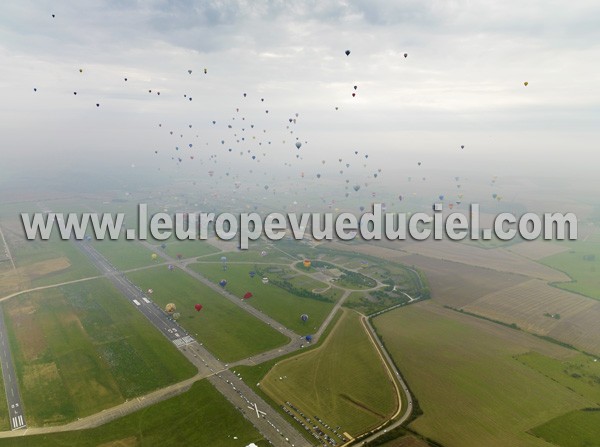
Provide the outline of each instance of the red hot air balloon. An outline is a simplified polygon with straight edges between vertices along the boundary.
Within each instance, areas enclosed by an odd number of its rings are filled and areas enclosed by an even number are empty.
[[[199,312],[203,307],[201,304],[195,304],[195,307],[194,305],[195,310]]]
[[[252,297],[254,295],[250,292],[246,292],[243,297],[243,299],[248,299]]]

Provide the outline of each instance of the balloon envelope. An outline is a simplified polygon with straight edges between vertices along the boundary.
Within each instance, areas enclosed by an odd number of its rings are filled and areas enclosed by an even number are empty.
[[[169,303],[165,306],[165,310],[167,313],[171,313],[175,312],[176,308],[175,304],[173,303]]]

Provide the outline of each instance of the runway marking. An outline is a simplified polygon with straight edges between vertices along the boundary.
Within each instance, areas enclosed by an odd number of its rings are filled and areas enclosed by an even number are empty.
[[[180,347],[184,346],[186,343],[182,340],[184,339],[176,339],[171,341],[176,345],[174,346]]]
[[[142,305],[141,304],[137,299],[133,299],[133,302],[138,306]]]
[[[12,417],[11,422],[12,430],[20,429],[25,427],[26,426],[22,415],[20,415]]]

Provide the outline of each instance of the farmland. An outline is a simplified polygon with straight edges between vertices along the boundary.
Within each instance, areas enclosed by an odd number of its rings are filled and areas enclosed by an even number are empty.
[[[547,257],[562,253],[569,250],[567,245],[563,244],[555,243],[551,241],[537,240],[522,242],[511,246],[507,249],[512,252],[536,261]]]
[[[398,404],[394,396],[393,386],[374,348],[361,324],[358,314],[352,311],[346,310],[324,343],[317,349],[283,360],[276,364],[260,382],[261,389],[280,405],[288,401],[309,417],[317,415],[332,427],[341,426],[340,432],[345,431],[354,435],[358,434],[385,421],[394,411]]]
[[[455,307],[464,306],[486,295],[526,281],[526,277],[458,263],[425,257],[418,255],[411,255],[403,259],[407,265],[413,265],[425,274],[431,290],[431,296],[436,302]]]
[[[151,328],[147,321],[139,314],[131,311],[130,306],[106,280],[100,279],[37,292],[32,292],[4,303],[6,322],[29,426],[39,426],[63,423],[94,413],[134,397],[192,376],[196,371],[176,349],[173,345]]]
[[[168,303],[174,303],[181,316],[179,323],[191,334],[201,342],[216,356],[226,362],[231,362],[286,344],[286,337],[247,313],[212,289],[178,269],[170,272],[164,265],[151,269],[127,273],[128,278],[143,290],[153,289],[152,299],[163,308]],[[193,308],[197,302],[203,305],[202,311],[198,312]]]
[[[553,444],[562,447],[600,447],[600,411],[574,411],[554,419],[531,430],[532,434]]]
[[[565,387],[572,390],[578,394],[589,398],[600,407],[600,360],[587,355],[580,354],[564,359],[559,359],[541,354],[536,352],[530,352],[516,357],[517,360],[544,375],[561,384]]]
[[[6,438],[0,442],[3,447],[55,447],[66,446],[89,447],[104,446],[143,447],[175,445],[187,446],[192,445],[218,447],[242,446],[254,442],[260,447],[265,447],[269,445],[247,420],[240,414],[216,391],[208,381],[203,380],[193,384],[189,391],[99,427],[91,429],[22,437]]]
[[[412,429],[449,447],[490,446],[546,446],[544,442],[528,434],[529,429],[572,410],[593,405],[591,400],[580,396],[519,362],[513,357],[533,349],[555,352],[559,355],[569,355],[569,351],[518,332],[452,312],[440,310],[430,301],[388,312],[374,319],[375,327],[416,395],[424,414],[409,425]]]
[[[74,245],[61,240],[56,231],[48,241],[37,240],[27,241],[20,226],[3,226],[3,232],[12,254],[17,270],[5,272],[10,283],[10,276],[14,274],[18,276],[23,288],[34,287],[73,280],[88,276],[93,276],[98,273],[83,254],[79,252]]]
[[[522,329],[537,334],[551,337],[589,352],[599,354],[600,338],[600,327],[595,323],[600,317],[600,302],[552,287],[539,280],[532,280],[485,296],[462,308],[466,311],[510,324],[515,324]]]
[[[492,249],[484,249],[465,244],[443,240],[439,241],[430,241],[403,245],[397,244],[398,248],[402,247],[405,252],[416,254],[436,259],[447,260],[472,266],[483,267],[497,271],[522,275],[549,281],[564,281],[569,279],[565,274],[500,248]]]
[[[292,276],[288,281],[305,282],[311,289],[302,289],[309,291],[315,287],[326,288],[324,284],[280,266],[229,264],[226,271],[223,270],[221,263],[201,263],[188,266],[215,283],[222,279],[228,279],[226,289],[241,298],[248,290],[254,295],[247,303],[267,314],[285,326],[299,333],[306,333],[309,327],[311,332],[318,328],[333,307],[335,301],[340,297],[341,293],[339,289],[330,289],[314,297],[310,296],[301,296],[291,293],[276,284],[285,277]],[[260,271],[270,278],[269,284],[262,284]],[[301,314],[308,314],[309,322],[305,323],[300,319]],[[253,277],[249,276],[249,270],[259,272]]]
[[[541,262],[546,265],[566,273],[573,281],[560,282],[556,283],[557,287],[591,297],[600,300],[600,242],[582,241],[575,241],[573,242],[565,242],[561,245],[569,251],[544,258]]]

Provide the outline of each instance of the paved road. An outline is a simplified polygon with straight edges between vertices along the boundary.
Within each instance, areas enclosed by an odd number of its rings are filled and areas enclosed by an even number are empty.
[[[407,385],[396,367],[389,354],[377,336],[371,322],[370,317],[362,317],[365,324],[373,340],[374,340],[379,344],[378,349],[380,353],[384,357],[388,367],[399,387],[399,391],[405,393],[407,404],[402,412],[402,407],[399,408],[398,413],[393,417],[397,417],[401,412],[401,416],[394,422],[384,428],[377,428],[370,432],[367,437],[362,439],[362,443],[372,442],[377,438],[388,431],[393,429],[401,425],[409,418],[413,411],[413,404],[411,395]]]
[[[15,371],[10,349],[9,342],[4,321],[4,315],[2,306],[0,306],[0,362],[4,383],[8,407],[11,430],[21,429],[26,427],[20,394],[18,386],[18,382]]]

